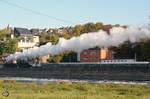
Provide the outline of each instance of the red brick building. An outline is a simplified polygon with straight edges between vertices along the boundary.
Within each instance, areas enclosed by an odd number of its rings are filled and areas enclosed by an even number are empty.
[[[101,60],[112,59],[113,59],[113,51],[107,48],[103,49],[98,48],[94,48],[92,49],[84,50],[80,53],[79,58],[81,59],[78,59],[78,61],[83,62],[100,62]]]

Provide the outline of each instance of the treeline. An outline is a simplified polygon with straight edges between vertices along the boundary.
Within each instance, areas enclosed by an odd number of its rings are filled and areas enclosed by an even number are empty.
[[[89,23],[81,25],[76,25],[73,27],[63,27],[56,29],[50,29],[46,32],[40,33],[40,40],[41,44],[43,44],[50,41],[51,42],[53,43],[51,44],[56,44],[58,41],[59,37],[62,37],[67,39],[71,38],[75,36],[80,36],[82,34],[92,32],[96,32],[100,30],[107,31],[105,32],[109,33],[110,29],[114,27],[122,27],[126,28],[128,26],[123,25],[125,26],[122,26],[118,24],[115,25],[107,24],[106,25],[100,22],[94,23],[90,22],[92,23]]]
[[[129,41],[125,42],[118,47],[113,48],[113,49],[115,53],[115,58],[125,58],[123,59],[131,58],[129,59],[133,58],[132,59],[134,58],[138,61],[150,61],[150,40],[145,40],[147,41],[143,41],[136,43],[130,43]]]

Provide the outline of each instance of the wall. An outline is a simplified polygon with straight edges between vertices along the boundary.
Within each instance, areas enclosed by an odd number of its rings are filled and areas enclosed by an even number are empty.
[[[52,79],[50,78],[57,79],[81,79],[98,80],[119,80],[128,81],[126,80],[135,81],[150,81],[150,65],[148,64],[136,64],[138,65],[132,64],[108,64],[90,63],[87,64],[83,63],[64,63],[60,64],[43,64],[41,68],[40,67],[34,68],[4,68],[0,69],[0,77],[24,77],[43,78],[47,78]]]

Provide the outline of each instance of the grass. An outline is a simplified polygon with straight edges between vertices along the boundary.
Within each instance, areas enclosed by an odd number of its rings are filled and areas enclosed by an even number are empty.
[[[66,82],[50,83],[39,84],[35,83],[30,83],[26,84],[22,83],[18,83],[14,81],[0,81],[0,99],[150,99],[150,85],[134,85],[116,84],[96,84],[78,83],[74,83],[74,84]],[[9,92],[9,96],[7,97],[3,96],[2,94],[6,88]]]

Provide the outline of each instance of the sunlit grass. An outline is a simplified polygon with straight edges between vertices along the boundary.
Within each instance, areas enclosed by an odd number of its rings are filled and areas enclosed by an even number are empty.
[[[8,82],[0,81],[0,90],[1,94],[0,95],[0,99],[150,99],[150,85],[134,85],[116,84],[99,84],[75,83],[74,84],[66,82],[53,83],[47,84],[48,83],[43,84],[31,83],[26,84],[22,83],[18,83],[14,81]],[[2,93],[7,88],[10,94],[8,97],[3,96]]]

